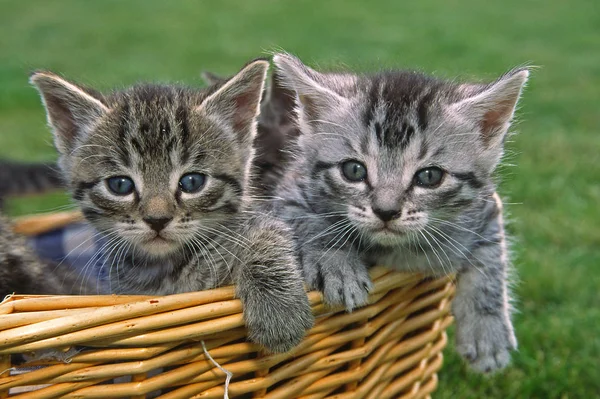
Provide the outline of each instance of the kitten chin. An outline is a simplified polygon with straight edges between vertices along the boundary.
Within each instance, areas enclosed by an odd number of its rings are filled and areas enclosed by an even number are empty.
[[[138,251],[143,251],[145,255],[149,258],[153,259],[157,259],[170,256],[171,255],[182,250],[182,244],[172,240],[164,238],[160,236],[157,236],[149,240],[146,240],[142,242],[137,244]]]
[[[386,247],[399,247],[409,245],[413,242],[422,230],[426,228],[425,223],[421,221],[419,222],[412,221],[408,222],[402,222],[402,220],[387,222],[387,223],[375,218],[370,218],[367,220],[357,220],[349,215],[349,219],[352,221],[361,236],[365,238],[373,244]]]
[[[396,247],[405,245],[410,243],[411,235],[404,233],[392,231],[388,229],[371,232],[370,237],[371,242],[378,245],[388,247]]]

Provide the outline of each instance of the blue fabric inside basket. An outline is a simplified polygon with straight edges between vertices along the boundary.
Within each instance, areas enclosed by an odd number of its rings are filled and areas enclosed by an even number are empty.
[[[39,257],[62,267],[67,267],[93,281],[98,289],[98,294],[110,293],[110,286],[108,282],[109,267],[106,263],[106,252],[110,247],[110,240],[101,237],[93,227],[83,221],[82,223],[75,223],[29,238],[30,244]],[[29,373],[45,367],[46,365],[30,366],[26,364],[35,361],[45,360],[56,362],[70,363],[72,357],[83,351],[93,350],[93,348],[74,346],[67,353],[57,349],[37,350],[27,356],[21,354],[13,354],[12,364],[17,366],[10,369],[10,376],[21,375],[25,376]],[[9,389],[9,395],[16,395],[20,393],[31,392],[45,387],[48,385],[33,385],[14,388]],[[129,375],[122,376],[102,383],[105,384],[118,384],[129,383],[133,378]],[[156,390],[147,395],[148,398],[154,398],[162,394],[164,390]],[[160,368],[151,371],[148,375],[153,376],[164,371]]]
[[[64,267],[72,268],[74,272],[94,281],[90,281],[98,287],[98,293],[107,293],[107,287],[109,267],[105,267],[105,250],[108,246],[105,238],[101,237],[93,227],[83,222],[70,224],[60,228],[30,238],[30,244],[39,257]]]

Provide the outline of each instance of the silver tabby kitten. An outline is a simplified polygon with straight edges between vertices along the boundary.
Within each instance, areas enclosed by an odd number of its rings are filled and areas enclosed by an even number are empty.
[[[307,67],[299,60],[287,54],[277,54],[273,60],[285,83],[297,92],[297,111],[300,130],[295,156],[276,192],[278,213],[294,228],[305,280],[311,287],[321,290],[330,304],[343,304],[349,310],[366,303],[371,284],[366,266],[377,264],[394,266],[402,270],[437,274],[458,273],[457,292],[452,308],[457,324],[457,349],[476,370],[487,372],[506,366],[517,344],[511,323],[507,275],[508,263],[500,203],[496,199],[492,173],[502,157],[504,143],[517,101],[528,76],[527,69],[516,69],[490,84],[463,84],[439,80],[418,73],[393,71],[367,76],[344,73],[320,73]]]
[[[224,284],[235,283],[237,294],[243,302],[245,319],[251,339],[272,351],[287,351],[297,344],[311,325],[313,318],[293,250],[290,232],[286,225],[264,212],[257,212],[248,183],[261,94],[269,63],[261,59],[250,63],[226,83],[202,90],[164,85],[142,85],[104,95],[77,85],[49,72],[36,72],[30,80],[40,92],[54,136],[66,184],[86,217],[105,239],[103,265],[109,269],[109,292],[162,295],[213,288]]]

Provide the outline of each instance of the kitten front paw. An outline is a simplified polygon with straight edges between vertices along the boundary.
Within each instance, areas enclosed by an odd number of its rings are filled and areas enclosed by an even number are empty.
[[[325,273],[323,276],[323,293],[325,298],[325,302],[331,305],[343,305],[349,313],[354,309],[366,305],[368,301],[369,292],[372,288],[372,283],[366,269],[364,271],[352,269],[343,272],[335,273]]]
[[[508,365],[510,361],[510,352],[517,348],[517,342],[511,325],[506,320],[499,316],[479,316],[479,319],[457,321],[456,342],[456,349],[459,354],[468,361],[472,369],[478,372],[485,373],[491,373],[502,369]]]
[[[284,293],[278,297],[263,298],[261,303],[255,303],[254,309],[245,309],[246,324],[250,340],[262,346],[268,351],[274,353],[284,353],[289,351],[299,344],[309,329],[313,326],[314,317],[305,292],[302,290],[294,295],[288,296]]]
[[[356,308],[366,305],[368,301],[369,292],[372,288],[372,283],[366,265],[358,258],[343,252],[330,255],[318,256],[313,259],[305,256],[303,260],[314,263],[303,265],[305,280],[309,286],[322,292],[326,303],[333,306],[342,305],[349,312]]]

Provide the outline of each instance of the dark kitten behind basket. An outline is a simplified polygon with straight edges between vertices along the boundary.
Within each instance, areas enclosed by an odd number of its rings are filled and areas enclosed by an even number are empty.
[[[260,189],[260,193],[266,195],[272,195],[275,188],[282,176],[285,166],[289,163],[291,155],[290,149],[300,133],[294,113],[295,101],[295,92],[282,84],[280,74],[273,69],[261,103],[261,110],[258,120],[255,146],[257,152],[254,163],[254,171],[255,185]],[[229,79],[209,72],[203,72],[202,76],[208,84],[221,84]]]
[[[285,351],[297,344],[312,323],[312,315],[296,263],[288,228],[259,207],[253,199],[249,176],[254,153],[252,144],[256,133],[256,120],[268,63],[262,59],[250,63],[229,81],[204,90],[166,85],[142,85],[105,95],[75,84],[49,72],[36,72],[30,79],[40,92],[60,156],[59,162],[67,186],[87,219],[97,229],[100,246],[96,259],[85,267],[83,277],[95,273],[105,276],[104,292],[161,295],[214,288],[220,285],[234,283],[243,305],[250,338],[273,351]]]
[[[517,344],[510,318],[511,309],[507,275],[510,267],[502,218],[501,204],[497,199],[492,174],[503,154],[503,147],[518,99],[529,74],[527,69],[515,69],[491,84],[454,83],[407,71],[389,71],[371,75],[317,72],[290,55],[278,54],[273,59],[285,85],[296,92],[298,123],[301,131],[291,164],[275,194],[279,214],[294,228],[305,279],[311,287],[323,291],[327,302],[344,305],[349,310],[366,303],[370,282],[366,266],[374,264],[394,266],[403,270],[437,274],[457,273],[457,291],[453,306],[457,327],[457,349],[477,371],[491,371],[506,366]]]
[[[45,192],[62,188],[64,186],[59,168],[54,162],[45,162],[35,163],[6,160],[0,160],[0,209],[3,207],[5,199],[10,197],[28,195],[40,194]]]

